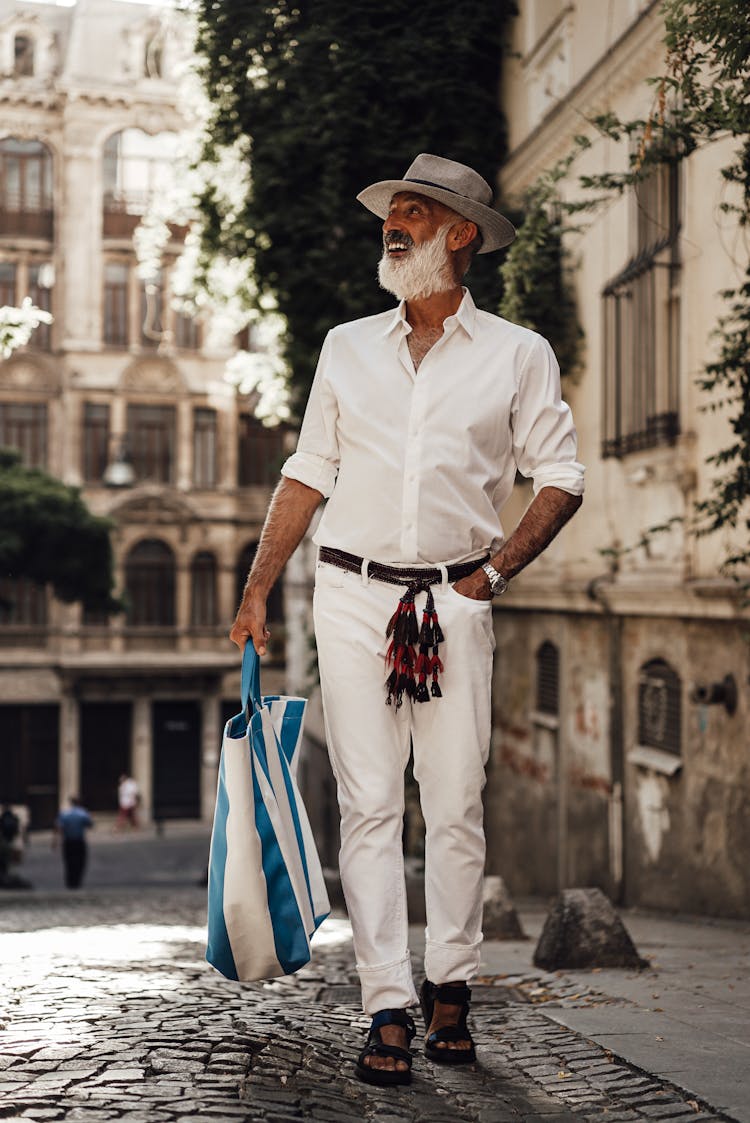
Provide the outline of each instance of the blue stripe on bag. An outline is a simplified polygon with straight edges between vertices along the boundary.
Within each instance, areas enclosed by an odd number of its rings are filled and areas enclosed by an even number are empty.
[[[232,953],[224,917],[223,905],[224,889],[224,873],[227,855],[226,824],[229,808],[228,796],[226,790],[224,760],[220,764],[215,817],[215,827],[212,837],[210,857],[209,884],[209,900],[208,907],[212,922],[209,929],[209,936],[206,957],[225,977],[236,980],[238,976]]]
[[[263,860],[263,869],[268,888],[268,899],[276,953],[281,966],[287,974],[294,972],[310,960],[309,947],[304,935],[304,928],[293,887],[280,851],[276,842],[276,835],[262,799],[257,779],[253,778],[256,801],[256,825],[261,841]]]

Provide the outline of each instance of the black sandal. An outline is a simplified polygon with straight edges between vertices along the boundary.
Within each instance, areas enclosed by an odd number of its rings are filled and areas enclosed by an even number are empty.
[[[447,1064],[467,1064],[476,1062],[475,1045],[466,1024],[470,1006],[471,990],[466,984],[453,985],[449,984],[436,985],[425,979],[420,990],[420,1003],[427,1032],[424,1051],[426,1057],[435,1062]],[[457,1024],[450,1026],[446,1026],[430,1033],[429,1028],[432,1022],[435,1000],[443,1003],[462,1006]],[[471,1044],[469,1049],[452,1049],[438,1046],[439,1042],[454,1043],[467,1041]]]
[[[411,1082],[412,1051],[384,1043],[380,1031],[382,1026],[394,1024],[404,1027],[407,1033],[407,1042],[410,1044],[416,1032],[414,1021],[407,1011],[402,1009],[383,1009],[373,1017],[366,1044],[359,1055],[355,1070],[356,1074],[362,1081],[376,1085],[405,1085]],[[390,1057],[397,1061],[404,1061],[408,1066],[406,1070],[376,1068],[364,1063],[368,1056]]]

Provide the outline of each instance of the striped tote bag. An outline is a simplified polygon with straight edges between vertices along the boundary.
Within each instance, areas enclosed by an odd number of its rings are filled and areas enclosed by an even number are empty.
[[[300,698],[261,695],[259,659],[250,639],[245,648],[242,667],[242,712],[227,722],[223,738],[209,862],[207,960],[226,978],[242,981],[265,979],[291,974],[310,960],[310,939],[330,910],[320,862],[295,777],[306,701]]]

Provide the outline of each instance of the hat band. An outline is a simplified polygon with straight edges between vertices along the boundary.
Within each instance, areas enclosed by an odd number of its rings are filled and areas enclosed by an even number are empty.
[[[455,194],[469,201],[476,201],[467,196],[466,196],[442,184],[437,183],[420,179],[407,178],[402,182],[409,182],[429,186]]]

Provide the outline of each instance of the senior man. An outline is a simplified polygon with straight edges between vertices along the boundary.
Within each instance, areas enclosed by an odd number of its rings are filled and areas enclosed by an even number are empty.
[[[341,813],[341,878],[352,928],[364,1008],[373,1021],[355,1070],[361,1079],[377,1084],[402,1084],[410,1081],[414,1024],[407,1010],[418,1002],[411,974],[402,847],[405,769],[411,746],[425,824],[426,978],[419,995],[426,1027],[425,1055],[436,1062],[465,1063],[476,1059],[467,1019],[471,981],[480,963],[484,853],[482,798],[491,727],[490,691],[493,648],[492,599],[546,547],[582,502],[583,466],[576,461],[576,436],[569,409],[561,399],[558,364],[548,343],[536,333],[476,308],[462,281],[474,254],[500,249],[516,236],[512,225],[491,207],[490,185],[471,168],[444,158],[421,153],[401,180],[382,181],[363,190],[357,198],[384,222],[379,283],[401,301],[395,309],[333,328],[323,346],[295,453],[284,464],[230,638],[242,647],[250,636],[261,656],[267,650],[266,601],[270,589],[303,536],[322,498],[329,500],[313,539],[319,547],[314,598],[314,617],[327,738]],[[506,538],[499,519],[518,472],[533,479],[535,496],[512,536]]]

